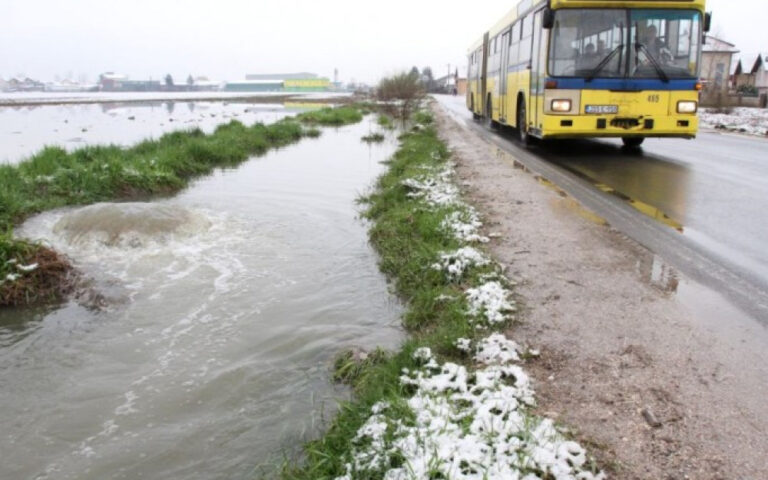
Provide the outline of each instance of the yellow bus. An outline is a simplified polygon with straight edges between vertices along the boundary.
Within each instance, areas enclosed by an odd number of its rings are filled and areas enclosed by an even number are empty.
[[[467,105],[476,119],[484,118],[492,128],[504,125],[516,128],[522,142],[526,143],[533,139],[603,137],[620,137],[628,147],[637,147],[648,137],[694,138],[698,132],[699,67],[704,36],[711,22],[711,16],[705,12],[705,0],[613,0],[523,0],[471,46],[468,55],[468,74]]]

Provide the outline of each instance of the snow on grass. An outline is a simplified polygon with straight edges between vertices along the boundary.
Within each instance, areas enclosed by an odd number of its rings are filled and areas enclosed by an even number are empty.
[[[527,408],[534,405],[533,391],[528,377],[519,366],[511,363],[519,359],[517,345],[497,334],[477,342],[474,360],[481,366],[472,372],[464,366],[449,362],[439,364],[428,348],[418,349],[413,358],[422,364],[419,368],[401,375],[401,384],[414,390],[406,403],[411,415],[405,419],[388,404],[378,403],[372,408],[371,415],[357,433],[345,475],[335,480],[373,477],[388,480],[424,480],[438,478],[457,480],[602,480],[606,475],[592,470],[584,448],[562,436],[550,420],[535,418],[527,412]]]
[[[471,267],[489,265],[491,262],[483,253],[472,247],[464,247],[452,252],[442,253],[437,263],[433,264],[433,268],[437,270],[444,270],[449,280],[456,281],[462,278],[466,270]]]
[[[35,264],[25,265],[18,265],[17,268],[19,271],[27,273],[36,270],[38,267],[38,263],[33,263]]]
[[[429,169],[425,174],[415,177],[406,179],[401,183],[410,190],[408,197],[420,199],[432,207],[442,207],[456,205],[460,203],[459,198],[459,190],[451,180],[454,171],[452,166],[448,165],[438,169]]]
[[[510,299],[512,293],[507,289],[498,281],[489,281],[476,288],[471,288],[466,291],[466,295],[470,305],[470,314],[476,316],[482,316],[491,324],[496,324],[505,322],[508,318],[508,313],[516,311],[516,306],[514,301]]]
[[[441,223],[442,227],[448,231],[458,240],[470,243],[489,243],[489,238],[480,234],[480,229],[483,225],[477,213],[474,208],[468,206],[463,209],[453,212]]]
[[[699,113],[701,124],[705,127],[733,131],[755,135],[765,136],[768,135],[768,109],[763,109],[739,107],[731,109],[731,113],[717,113],[712,109],[702,109]]]

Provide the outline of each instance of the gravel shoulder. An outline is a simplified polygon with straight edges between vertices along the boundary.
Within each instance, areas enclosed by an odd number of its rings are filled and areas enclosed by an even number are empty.
[[[519,283],[518,292],[525,307],[520,324],[508,332],[512,339],[543,351],[541,357],[527,366],[535,381],[540,413],[567,425],[597,456],[614,479],[768,479],[768,334],[762,326],[741,321],[713,300],[715,294],[701,290],[695,309],[679,301],[675,291],[695,289],[651,252],[601,222],[556,187],[516,166],[513,158],[482,139],[436,105],[435,110],[440,134],[455,154],[459,182],[466,197],[483,216],[488,234],[498,232],[488,249],[507,270],[509,278]]]

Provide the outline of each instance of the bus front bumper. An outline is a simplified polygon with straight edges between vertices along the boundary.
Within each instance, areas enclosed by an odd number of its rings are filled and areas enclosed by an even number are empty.
[[[656,137],[695,138],[698,131],[699,121],[697,115],[684,115],[656,117],[652,116],[631,117],[587,115],[569,116],[556,116],[546,115],[538,128],[530,129],[533,135],[540,138],[582,138],[621,137]]]

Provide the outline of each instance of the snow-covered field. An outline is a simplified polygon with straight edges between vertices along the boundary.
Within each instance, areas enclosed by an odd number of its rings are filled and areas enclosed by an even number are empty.
[[[714,109],[702,109],[699,114],[702,127],[739,132],[753,135],[768,136],[768,109],[737,107],[732,109],[731,113],[715,113]]]
[[[305,99],[331,98],[349,96],[349,93],[339,92],[306,93],[280,92],[238,92],[203,91],[199,92],[80,92],[66,93],[44,92],[24,92],[0,93],[0,105],[36,105],[73,103],[117,102],[153,101],[176,100],[199,100],[203,99],[210,100],[216,99],[225,100],[230,99],[284,97],[298,97]]]

